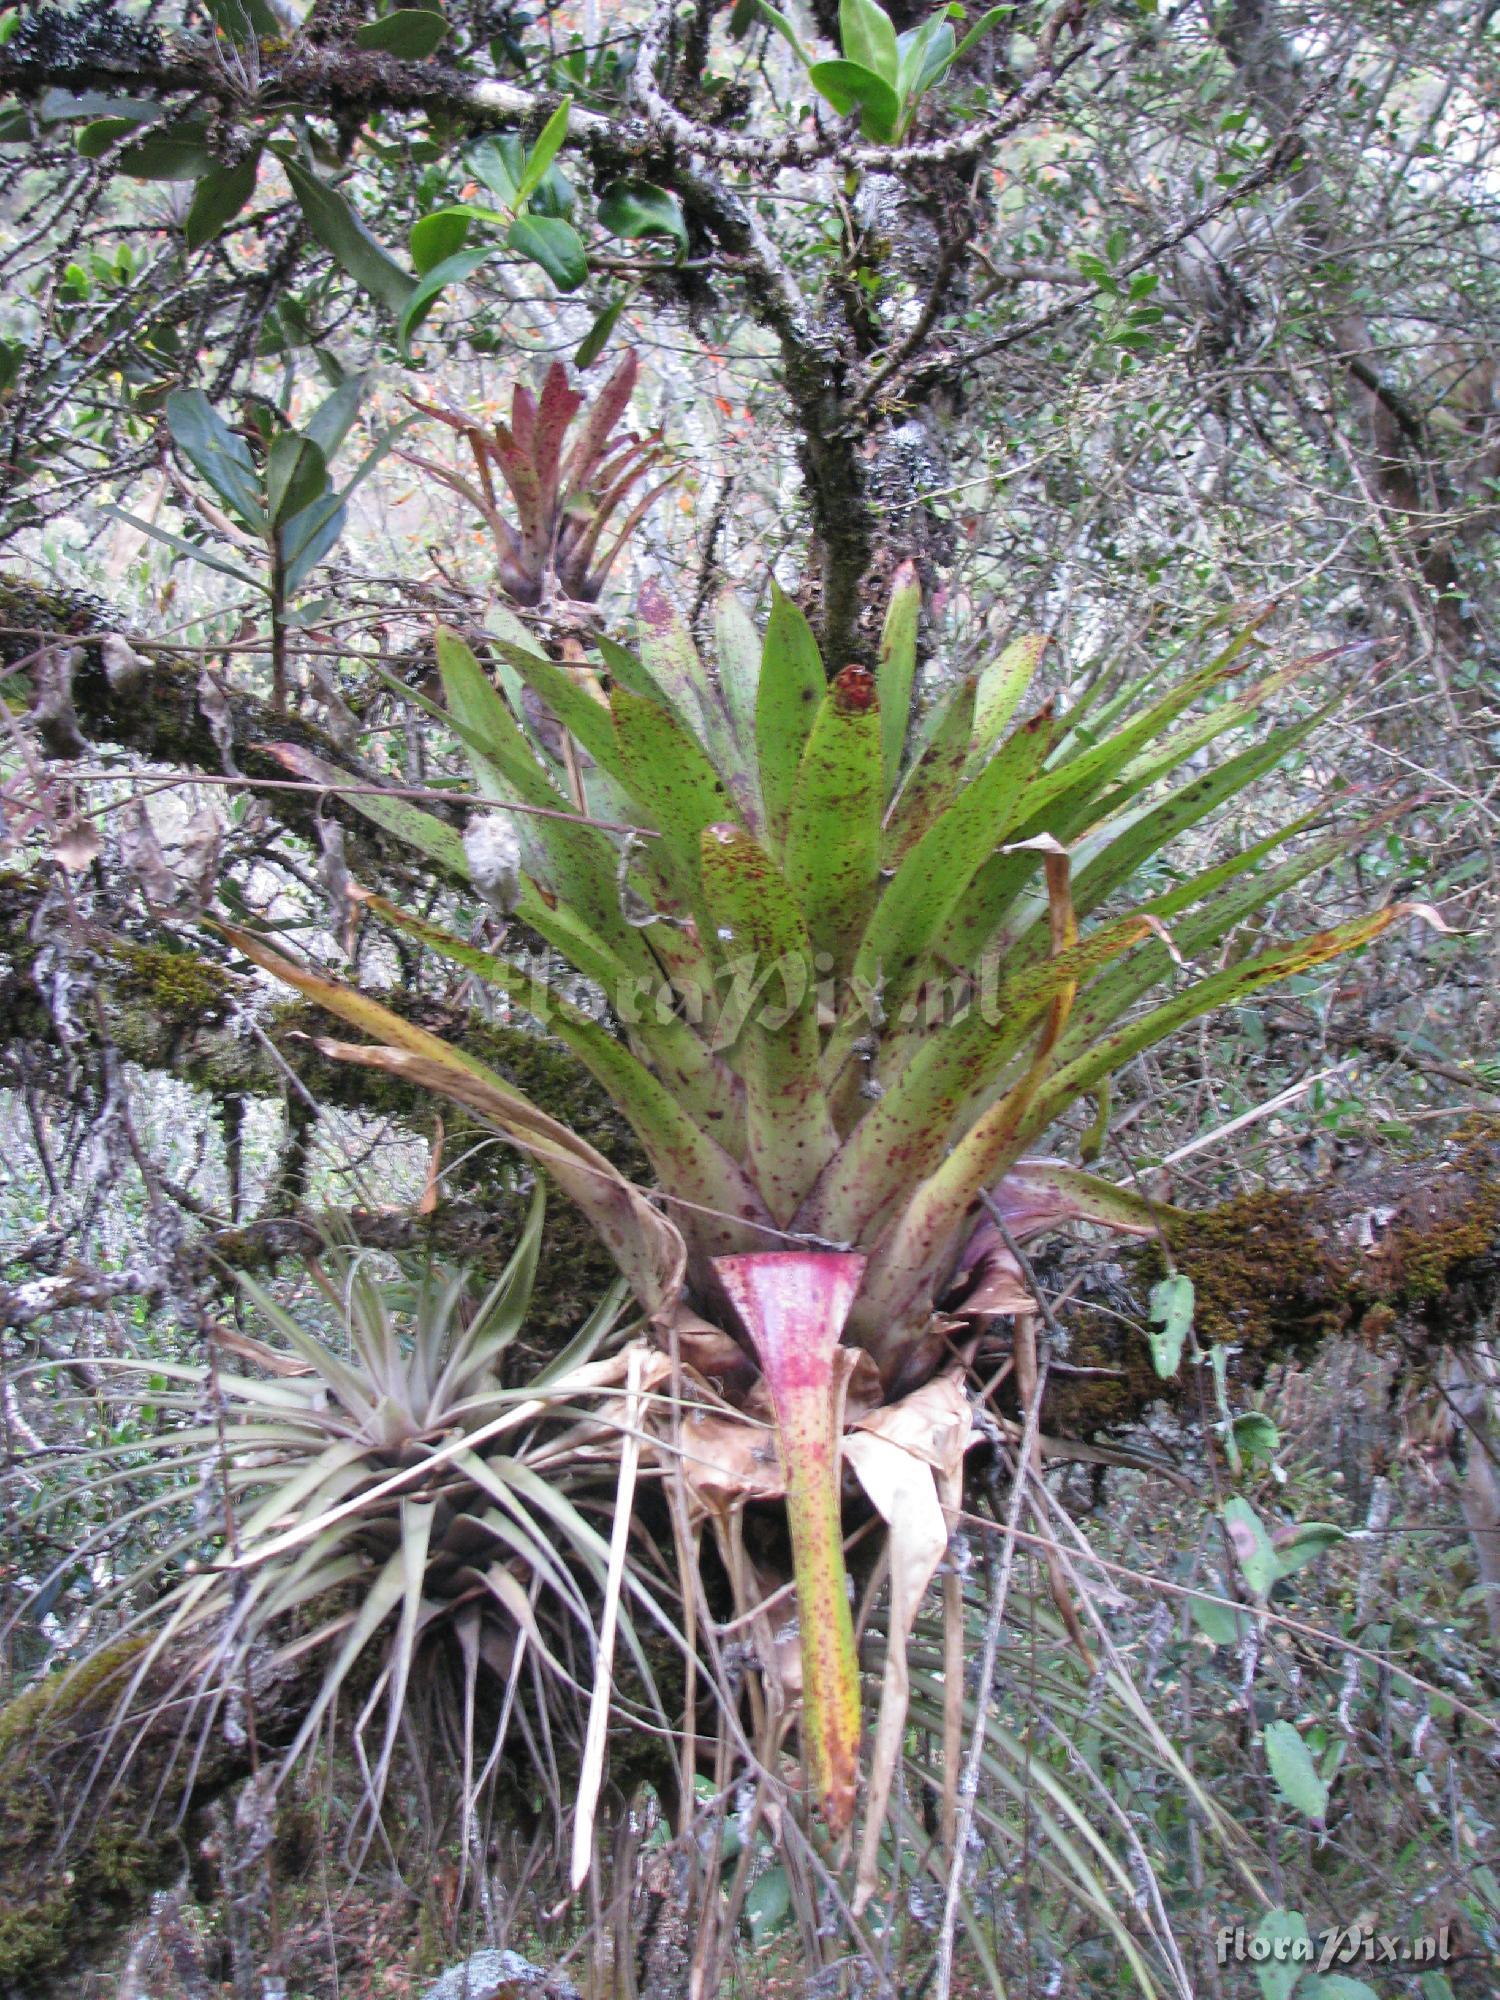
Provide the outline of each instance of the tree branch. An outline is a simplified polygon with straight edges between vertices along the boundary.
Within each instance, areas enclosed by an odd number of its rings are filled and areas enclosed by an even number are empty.
[[[79,741],[54,736],[45,746],[55,755],[77,755],[81,743],[113,744],[152,764],[218,774],[225,771],[226,747],[238,775],[276,785],[262,795],[279,823],[318,849],[318,821],[335,809],[346,825],[350,853],[385,871],[422,872],[410,848],[381,834],[368,820],[319,791],[283,789],[288,770],[273,749],[288,742],[338,764],[358,782],[379,783],[318,725],[292,714],[277,714],[252,693],[206,681],[198,664],[173,648],[157,647],[150,638],[128,636],[129,649],[150,664],[146,676],[123,682],[109,673],[104,639],[127,634],[129,624],[97,600],[50,591],[14,576],[0,579],[0,663],[14,668],[35,660],[40,648],[65,644],[79,656],[68,687],[68,721]]]
[[[1477,1116],[1430,1155],[1405,1162],[1378,1161],[1355,1183],[1331,1179],[1307,1188],[1262,1191],[1171,1221],[1166,1232],[1173,1266],[1194,1280],[1198,1343],[1225,1346],[1231,1385],[1240,1392],[1257,1386],[1274,1365],[1309,1356],[1330,1339],[1396,1342],[1413,1370],[1433,1366],[1444,1349],[1480,1339],[1500,1297],[1500,1119]],[[1067,1289],[1068,1365],[1101,1375],[1059,1373],[1049,1388],[1045,1427],[1052,1433],[1085,1439],[1140,1419],[1158,1401],[1174,1406],[1189,1423],[1197,1420],[1196,1386],[1188,1364],[1169,1382],[1157,1379],[1145,1335],[1149,1289],[1168,1269],[1162,1244],[1148,1241],[1108,1250],[1106,1262],[1078,1245],[1053,1255],[1044,1267],[1053,1283]]]

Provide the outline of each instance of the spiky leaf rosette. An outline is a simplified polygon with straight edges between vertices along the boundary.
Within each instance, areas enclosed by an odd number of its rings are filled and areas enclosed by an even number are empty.
[[[662,461],[660,432],[644,437],[620,429],[638,374],[637,356],[630,351],[590,404],[569,382],[566,366],[555,361],[547,372],[539,397],[522,384],[513,388],[510,420],[488,425],[464,411],[419,402],[416,407],[465,439],[474,463],[474,481],[443,463],[406,451],[401,455],[467,501],[483,516],[496,542],[502,587],[514,603],[532,608],[542,602],[550,581],[567,599],[595,602],[621,549],[671,476],[639,496],[612,531],[636,488]]]
[[[849,666],[828,681],[806,619],[776,588],[763,640],[732,597],[717,607],[717,666],[705,666],[683,621],[655,584],[642,590],[638,652],[603,641],[598,668],[563,667],[527,644],[497,640],[498,684],[456,634],[437,633],[447,712],[485,800],[513,807],[524,856],[517,915],[601,990],[613,1009],[613,1031],[509,959],[376,901],[388,921],[508,992],[574,1051],[629,1119],[652,1165],[667,1213],[635,1207],[593,1167],[568,1170],[649,1311],[664,1323],[662,1232],[680,1235],[690,1306],[727,1324],[714,1260],[823,1248],[865,1259],[843,1337],[871,1355],[889,1397],[932,1375],[952,1313],[990,1310],[1016,1292],[985,1196],[1019,1237],[1079,1217],[1127,1230],[1154,1226],[1131,1193],[1027,1152],[1065,1112],[1136,1055],[1195,1019],[1370,942],[1404,913],[1400,905],[1201,971],[1211,947],[1358,836],[1342,831],[1276,854],[1307,819],[1129,908],[1120,894],[1141,866],[1263,778],[1308,736],[1326,710],[1258,730],[1261,710],[1296,678],[1295,666],[1245,679],[1255,634],[1241,631],[1150,694],[1145,682],[1067,718],[1025,701],[1044,646],[1028,637],[920,715],[913,700],[918,590],[909,568],[897,577],[877,672]],[[534,1150],[535,1108],[476,1087],[472,1060],[426,1037],[422,1072]],[[256,958],[398,1050],[339,1052],[377,1063],[410,1062],[411,1034],[395,1016],[252,945]],[[355,794],[350,802],[463,874],[453,831],[409,806]],[[529,719],[540,708],[573,740],[567,747]],[[1239,747],[1204,770],[1203,752],[1235,736]],[[626,842],[588,818],[645,830]]]
[[[154,1474],[155,1495],[140,1510],[149,1550],[93,1606],[96,1626],[107,1627],[110,1612],[140,1605],[108,1639],[139,1631],[144,1644],[116,1714],[128,1746],[136,1696],[163,1658],[178,1666],[189,1717],[183,1752],[247,1683],[253,1664],[318,1655],[318,1689],[280,1766],[288,1773],[313,1746],[340,1696],[357,1689],[352,1743],[365,1781],[371,1831],[410,1698],[452,1689],[455,1733],[463,1745],[465,1809],[476,1787],[475,1715],[508,1715],[546,1689],[569,1704],[590,1663],[609,1550],[595,1523],[612,1409],[617,1415],[628,1355],[617,1339],[627,1294],[623,1281],[606,1296],[564,1351],[515,1387],[505,1381],[531,1302],[543,1230],[540,1185],[512,1258],[487,1291],[477,1293],[466,1271],[436,1265],[411,1277],[377,1278],[369,1253],[332,1249],[314,1264],[324,1330],[315,1330],[248,1276],[240,1279],[246,1305],[266,1339],[225,1326],[213,1332],[211,1363],[106,1362],[128,1397],[143,1374],[162,1427],[157,1443],[98,1452],[97,1484],[130,1486]],[[620,1612],[655,1724],[664,1722],[627,1606]],[[571,1455],[565,1438],[586,1407],[592,1454]],[[99,1751],[99,1770],[129,1761],[113,1742]],[[202,1520],[182,1518],[196,1488],[206,1503]],[[478,1763],[493,1763],[500,1745],[485,1740]],[[221,1538],[204,1562],[205,1536]]]

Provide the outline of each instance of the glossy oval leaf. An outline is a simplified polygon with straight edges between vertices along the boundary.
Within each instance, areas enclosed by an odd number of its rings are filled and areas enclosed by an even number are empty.
[[[614,235],[630,240],[651,237],[663,237],[672,241],[680,258],[689,253],[688,231],[681,206],[676,196],[666,189],[644,181],[621,179],[608,184],[600,198],[597,213],[600,224]]]
[[[422,277],[464,248],[472,217],[472,206],[463,204],[443,208],[421,217],[413,224],[409,234],[409,247],[414,269]]]
[[[557,218],[527,213],[517,217],[508,229],[507,240],[509,247],[522,257],[540,266],[560,292],[570,292],[582,285],[588,277],[587,256],[583,242],[571,225]]]
[[[420,61],[432,55],[448,36],[449,26],[444,16],[435,10],[399,8],[355,29],[354,40],[359,47],[393,56],[401,60]]]
[[[320,496],[327,482],[327,469],[323,453],[316,443],[295,431],[287,430],[278,434],[270,444],[265,467],[265,485],[268,513],[273,524],[280,526]]]
[[[894,24],[877,0],[840,0],[839,15],[840,44],[844,57],[879,76],[894,90],[899,75],[899,46]]]
[[[954,59],[955,43],[952,24],[940,14],[935,14],[917,28],[905,32],[898,37],[899,69],[896,86],[905,107],[909,110],[920,97],[944,72]]]
[[[444,290],[467,279],[485,262],[490,253],[485,248],[459,252],[446,258],[426,273],[412,291],[400,315],[398,326],[398,345],[403,355],[408,355],[412,337],[430,313]]]
[[[189,249],[197,249],[217,237],[232,219],[240,213],[254,196],[260,154],[257,149],[236,165],[216,168],[205,175],[198,182],[184,222],[184,236]]]
[[[837,60],[817,63],[808,70],[809,81],[840,115],[860,114],[862,135],[877,143],[891,143],[896,136],[900,117],[900,103],[892,86],[874,72],[854,62]]]
[[[287,594],[295,593],[337,542],[347,524],[347,510],[340,495],[328,491],[320,495],[308,506],[292,516],[281,530]]]

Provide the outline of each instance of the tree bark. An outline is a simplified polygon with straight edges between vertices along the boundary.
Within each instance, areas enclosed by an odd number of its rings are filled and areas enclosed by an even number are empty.
[[[77,1063],[111,1057],[184,1080],[216,1102],[248,1097],[288,1098],[394,1120],[424,1139],[432,1136],[431,1096],[322,1056],[312,1038],[329,1032],[330,1018],[308,1003],[271,1001],[263,982],[175,941],[138,942],[120,920],[85,922],[66,936],[74,998],[87,991],[94,1004],[75,1006],[70,1044],[61,1043],[33,928],[46,890],[36,880],[13,875],[0,881],[0,1078],[68,1095]],[[160,1302],[232,1269],[267,1268],[306,1251],[324,1221],[379,1248],[429,1251],[492,1270],[505,1260],[524,1222],[525,1200],[509,1184],[510,1151],[490,1146],[447,1183],[448,1199],[432,1218],[403,1212],[269,1213],[246,1223],[199,1223],[169,1265],[146,1249],[123,1270],[102,1274],[73,1263],[0,1288],[0,1325],[27,1329],[61,1310],[101,1306],[128,1295]],[[533,1031],[486,1020],[460,1004],[393,991],[385,1003],[431,1031],[456,1039],[632,1175],[644,1175],[647,1165],[627,1124],[567,1051]],[[559,1199],[549,1208],[545,1268],[551,1280],[539,1289],[531,1329],[543,1349],[562,1344],[615,1277],[608,1255],[579,1215]],[[450,1158],[464,1151],[465,1115],[448,1112]]]
[[[1196,1340],[1226,1348],[1230,1387],[1238,1395],[1259,1385],[1274,1365],[1308,1358],[1330,1339],[1396,1346],[1408,1371],[1434,1377],[1442,1371],[1448,1351],[1481,1342],[1500,1297],[1500,1120],[1476,1116],[1432,1152],[1405,1162],[1379,1161],[1358,1179],[1241,1196],[1212,1209],[1168,1217],[1163,1242],[1143,1241],[1099,1256],[1075,1245],[1044,1267],[1055,1284],[1072,1284],[1064,1317],[1072,1342],[1049,1382],[1044,1426],[1056,1435],[1086,1438],[1136,1422],[1160,1402],[1191,1422],[1204,1415],[1198,1371],[1185,1362],[1171,1381],[1156,1378],[1145,1336],[1149,1289],[1171,1266],[1194,1281]],[[1098,1376],[1072,1372],[1092,1368],[1112,1371]]]
[[[160,1661],[148,1671],[106,1777],[96,1780],[94,1763],[112,1739],[115,1706],[139,1663],[140,1645],[123,1641],[71,1676],[49,1675],[0,1711],[0,1997],[27,2000],[56,1992],[60,1978],[81,1964],[144,1906],[151,1893],[192,1866],[196,1816],[222,1793],[251,1775],[259,1755],[290,1742],[312,1697],[322,1666],[316,1654],[259,1675],[253,1689],[255,1750],[245,1729],[218,1717],[199,1742],[179,1683],[182,1661]],[[124,1768],[118,1752],[140,1729],[134,1756]]]
[[[0,666],[34,669],[37,656],[64,646],[73,657],[64,687],[50,686],[49,698],[63,713],[50,719],[42,741],[51,756],[83,756],[95,745],[116,746],[151,764],[193,772],[243,776],[278,822],[318,851],[318,822],[333,811],[345,825],[350,857],[390,876],[422,872],[410,847],[383,835],[359,814],[316,790],[281,789],[290,774],[273,747],[285,743],[341,766],[355,783],[377,782],[322,727],[294,714],[280,714],[257,697],[209,674],[197,659],[130,633],[129,648],[147,662],[143,676],[126,682],[110,678],[104,640],[129,626],[99,600],[47,590],[10,576],[0,580]]]

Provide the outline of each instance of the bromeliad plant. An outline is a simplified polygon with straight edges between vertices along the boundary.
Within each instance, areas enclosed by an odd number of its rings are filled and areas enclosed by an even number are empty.
[[[531,608],[542,602],[550,581],[570,600],[596,602],[618,553],[673,474],[643,493],[607,545],[603,538],[636,485],[660,463],[664,452],[659,431],[644,438],[618,429],[634,388],[639,362],[631,350],[595,397],[569,449],[567,433],[586,405],[561,362],[550,366],[539,398],[520,383],[513,390],[510,422],[497,421],[489,428],[463,412],[421,402],[416,406],[464,438],[473,457],[478,485],[442,463],[406,451],[402,456],[459,494],[482,515],[496,541],[501,585],[514,603]],[[508,490],[516,518],[514,524],[501,510],[497,482]]]
[[[530,1689],[551,1690],[565,1712],[592,1666],[598,1606],[607,1596],[608,1547],[591,1519],[619,1420],[610,1418],[631,1365],[621,1347],[627,1288],[615,1285],[564,1349],[517,1386],[506,1381],[534,1289],[545,1214],[540,1183],[512,1257],[486,1291],[477,1291],[467,1270],[438,1265],[411,1274],[381,1275],[371,1253],[333,1246],[311,1266],[321,1294],[322,1335],[247,1275],[239,1282],[252,1322],[268,1339],[226,1326],[210,1331],[210,1362],[105,1361],[127,1400],[150,1399],[157,1433],[99,1449],[90,1484],[131,1495],[149,1481],[152,1497],[114,1515],[94,1540],[103,1544],[133,1526],[149,1547],[93,1605],[96,1626],[111,1609],[131,1611],[106,1644],[139,1633],[141,1643],[117,1706],[117,1730],[134,1727],[139,1692],[166,1662],[182,1675],[167,1697],[185,1701],[184,1741],[213,1727],[259,1666],[316,1657],[315,1691],[279,1769],[287,1775],[315,1745],[337,1702],[358,1690],[351,1744],[364,1775],[371,1832],[413,1692],[457,1687],[451,1735],[463,1745],[465,1810],[502,1749],[505,1718]],[[493,1676],[502,1726],[476,1779],[475,1724],[482,1683]],[[626,1603],[619,1625],[646,1687],[648,1719],[663,1719]],[[41,1597],[92,1551],[86,1544],[37,1586]],[[426,1670],[445,1652],[460,1670],[452,1678]],[[95,1774],[113,1759],[106,1742]]]
[[[1026,636],[922,714],[912,700],[920,593],[909,570],[897,577],[876,670],[849,665],[829,679],[804,615],[776,589],[763,642],[732,596],[719,603],[713,669],[659,588],[643,589],[637,653],[602,640],[596,667],[559,666],[517,628],[495,643],[496,679],[453,632],[436,634],[448,723],[467,752],[486,813],[511,811],[523,857],[517,916],[608,997],[618,1031],[572,1005],[527,964],[370,898],[383,920],[508,992],[578,1054],[635,1129],[658,1178],[654,1200],[471,1056],[238,932],[245,953],[371,1036],[374,1046],[326,1045],[338,1057],[402,1073],[471,1107],[547,1167],[594,1221],[663,1342],[745,1397],[745,1355],[758,1362],[777,1427],[798,1585],[804,1754],[827,1823],[847,1828],[854,1805],[860,1701],[838,1526],[842,1452],[881,1512],[901,1513],[889,1458],[847,1432],[905,1452],[936,1513],[970,1438],[967,1403],[939,1374],[952,1330],[968,1316],[1026,1305],[997,1213],[1017,1240],[1072,1218],[1142,1232],[1152,1220],[1133,1195],[1030,1149],[1135,1055],[1197,1018],[1369,942],[1402,914],[1391,908],[1200,972],[1193,962],[1348,842],[1336,832],[1275,858],[1304,820],[1130,908],[1119,894],[1145,862],[1268,773],[1316,726],[1321,710],[1272,728],[1204,771],[1201,752],[1248,727],[1297,670],[1275,670],[1236,690],[1254,635],[1240,632],[1153,694],[1144,683],[1060,717],[1045,703],[1019,721],[1044,641]],[[459,833],[402,801],[353,794],[350,802],[463,877]],[[902,1678],[882,1713],[876,1780],[902,1719]],[[540,708],[571,735],[566,751],[528,719]],[[906,1623],[942,1552],[927,1545]]]

